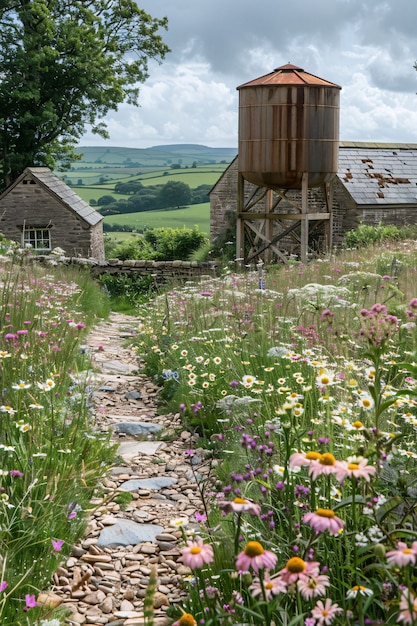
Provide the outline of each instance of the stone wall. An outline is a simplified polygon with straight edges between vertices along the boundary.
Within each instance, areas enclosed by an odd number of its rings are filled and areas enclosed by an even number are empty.
[[[204,275],[215,276],[218,274],[218,265],[214,262],[205,262],[201,263],[188,261],[178,261],[128,260],[122,261],[118,259],[111,259],[107,261],[98,261],[92,258],[69,257],[49,255],[34,255],[26,257],[27,262],[37,262],[43,264],[77,265],[89,268],[93,276],[98,276],[102,274],[122,274],[132,276],[152,276],[156,282],[166,282],[177,279],[184,280],[198,278]]]

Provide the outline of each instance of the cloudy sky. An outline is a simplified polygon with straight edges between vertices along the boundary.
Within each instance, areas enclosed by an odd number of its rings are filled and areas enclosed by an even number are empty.
[[[341,86],[340,139],[346,141],[408,142],[417,144],[417,72],[414,66],[417,60],[417,0],[138,0],[139,6],[154,17],[168,16],[169,28],[162,36],[172,51],[161,65],[150,63],[150,77],[140,89],[140,108],[123,105],[105,119],[112,139],[105,141],[86,133],[79,145],[100,145],[144,148],[155,145],[181,143],[196,143],[216,147],[237,147],[238,99],[237,86],[268,73],[289,62],[311,73]]]

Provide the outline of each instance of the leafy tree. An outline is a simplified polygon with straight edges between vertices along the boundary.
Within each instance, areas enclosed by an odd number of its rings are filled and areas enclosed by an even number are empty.
[[[138,105],[138,84],[148,78],[148,59],[161,61],[169,50],[158,33],[159,29],[167,27],[167,18],[155,19],[139,8],[134,0],[1,0],[0,5],[0,188],[12,182],[27,165],[44,165],[55,167],[57,161],[64,165],[75,159],[73,148],[88,126],[97,134],[103,137],[108,136],[105,124],[99,120],[123,102]]]
[[[139,212],[157,209],[158,208],[158,192],[153,189],[146,189],[128,198],[128,206],[130,207],[129,212]]]
[[[115,198],[111,195],[102,195],[97,201],[97,205],[100,206],[107,206],[112,204],[115,202]]]
[[[192,204],[205,203],[209,201],[209,193],[213,185],[204,184],[200,185],[194,189],[192,189]]]
[[[135,180],[127,182],[117,182],[114,189],[116,193],[127,194],[132,194],[136,193],[145,187],[143,185],[140,181]]]
[[[192,193],[190,187],[186,183],[179,181],[168,181],[161,189],[159,193],[158,200],[160,208],[167,208],[184,206],[190,204],[192,197]]]

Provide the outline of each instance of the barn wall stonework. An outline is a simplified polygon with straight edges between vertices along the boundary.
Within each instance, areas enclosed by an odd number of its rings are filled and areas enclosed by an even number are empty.
[[[22,243],[22,232],[24,228],[50,228],[52,248],[61,247],[69,256],[93,256],[99,260],[104,259],[104,249],[102,223],[96,224],[93,228],[63,204],[40,184],[28,175],[4,196],[0,205],[0,230],[6,237],[19,243]]]
[[[210,240],[214,243],[216,239],[229,225],[228,214],[237,214],[238,190],[238,162],[236,158],[223,175],[210,193]],[[340,191],[339,198],[334,198],[333,215],[333,239],[336,244],[341,241],[346,210],[339,207],[343,205],[343,198]],[[301,190],[287,190],[286,195],[289,201],[281,199],[274,213],[297,213],[291,202],[301,207]],[[308,189],[308,202],[310,212],[327,212],[326,203],[323,188]],[[299,247],[292,237],[288,236],[280,241],[280,246],[289,253],[295,252]],[[244,186],[244,197],[246,201],[250,198],[256,187],[252,184],[245,181]],[[294,221],[281,221],[280,226],[276,228],[281,230],[291,225]],[[274,202],[278,199],[278,195],[274,193]]]
[[[333,246],[341,245],[345,233],[358,227],[361,222],[365,224],[374,225],[381,223],[395,225],[399,227],[417,223],[417,196],[415,204],[399,204],[394,206],[380,205],[357,205],[340,178],[336,176],[331,183],[333,196],[332,215],[332,228]],[[213,243],[228,224],[227,215],[231,212],[237,214],[238,190],[238,162],[237,157],[226,171],[210,193],[210,238]],[[319,212],[325,210],[326,205],[323,189],[319,187],[308,190],[308,200],[310,212]],[[288,253],[292,253],[297,247],[291,237],[280,240],[280,248]],[[292,213],[297,211],[284,198],[274,212],[279,213]],[[297,190],[289,190],[286,195],[289,200],[301,207],[301,192]],[[254,191],[255,186],[245,181],[245,200]],[[290,225],[290,221],[281,223],[280,229]]]
[[[90,234],[90,241],[91,245],[90,250],[91,250],[89,256],[99,261],[103,261],[105,257],[104,244],[103,222],[101,221],[95,225],[91,227]]]

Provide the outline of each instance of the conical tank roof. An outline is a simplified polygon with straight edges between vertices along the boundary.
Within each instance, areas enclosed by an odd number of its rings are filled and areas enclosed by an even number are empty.
[[[340,89],[342,88],[336,84],[311,74],[305,71],[301,68],[289,63],[273,70],[272,72],[243,84],[237,87],[238,90],[246,87],[261,86],[263,85],[268,86],[276,85],[289,86],[306,86],[310,85],[315,86],[332,87]]]

